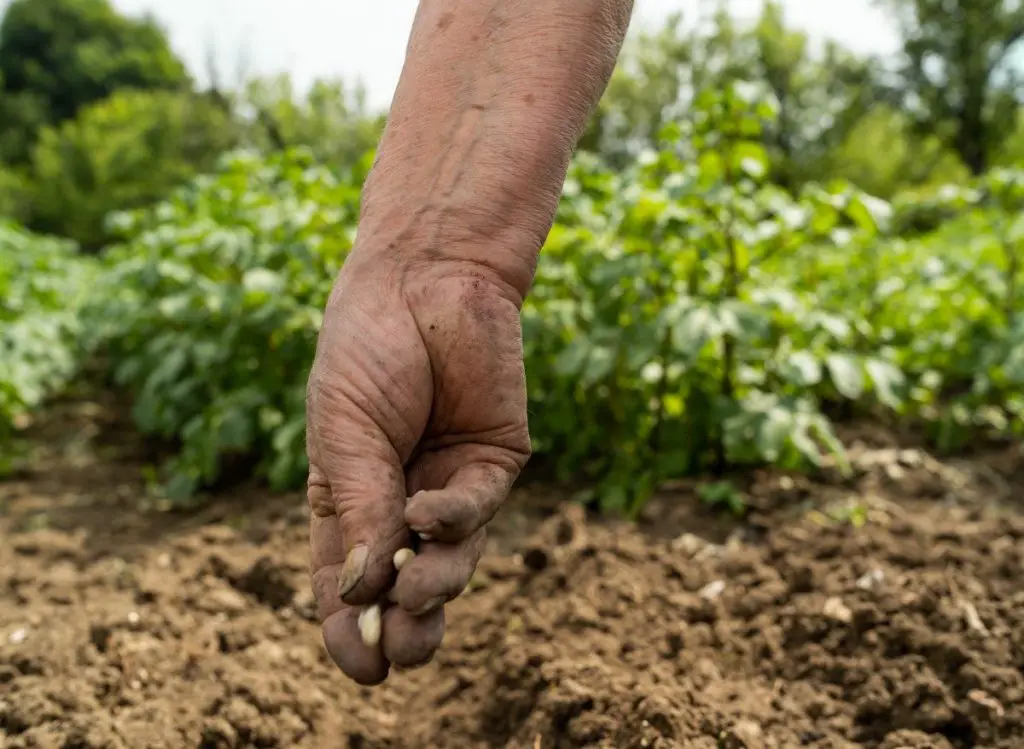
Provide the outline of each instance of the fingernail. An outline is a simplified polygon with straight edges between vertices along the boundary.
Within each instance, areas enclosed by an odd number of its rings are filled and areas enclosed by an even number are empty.
[[[357,622],[361,639],[367,647],[374,647],[379,643],[381,635],[381,613],[379,605],[374,604],[364,609],[359,615]]]
[[[395,552],[393,559],[394,567],[399,571],[412,559],[415,557],[415,552],[409,548],[402,548]]]
[[[423,605],[411,613],[415,616],[422,616],[437,608],[446,602],[446,598],[443,596],[439,596],[429,600]]]
[[[369,548],[364,545],[355,547],[350,551],[338,580],[338,595],[343,598],[359,583],[365,573],[368,561]]]

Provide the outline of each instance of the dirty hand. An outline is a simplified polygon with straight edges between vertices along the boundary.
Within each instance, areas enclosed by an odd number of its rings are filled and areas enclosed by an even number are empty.
[[[363,685],[383,682],[391,667],[412,667],[427,662],[442,641],[445,604],[465,588],[483,549],[484,527],[505,498],[530,453],[519,311],[533,279],[539,251],[552,224],[573,147],[609,78],[629,22],[633,0],[521,0],[513,6],[501,0],[419,0],[400,78],[374,165],[363,186],[357,243],[341,272],[328,303],[307,391],[308,498],[311,506],[312,580],[327,651],[346,674]],[[413,558],[396,574],[395,553],[425,536]]]
[[[311,509],[311,554],[312,580],[327,652],[347,676],[364,685],[384,681],[391,665],[409,668],[428,662],[443,639],[444,603],[459,595],[469,581],[483,549],[484,527],[499,507],[529,455],[525,387],[517,294],[484,269],[460,263],[412,267],[357,247],[342,270],[328,304],[307,391],[308,498]],[[383,614],[380,644],[372,647],[362,642],[356,620],[369,604],[382,604]],[[418,544],[417,555],[397,575],[393,561],[395,551]]]

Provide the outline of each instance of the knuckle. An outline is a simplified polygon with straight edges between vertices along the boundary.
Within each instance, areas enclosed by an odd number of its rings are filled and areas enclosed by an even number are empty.
[[[307,484],[307,490],[306,494],[311,513],[317,517],[328,517],[335,514],[335,506],[330,486],[326,482],[321,479],[311,476]]]

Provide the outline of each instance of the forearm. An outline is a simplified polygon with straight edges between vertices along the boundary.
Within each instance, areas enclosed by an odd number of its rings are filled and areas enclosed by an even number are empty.
[[[402,72],[375,165],[364,186],[360,233],[378,252],[409,253],[424,258],[473,262],[488,267],[524,296],[531,282],[538,252],[550,228],[573,149],[591,111],[608,83],[628,25],[634,0],[420,0]]]

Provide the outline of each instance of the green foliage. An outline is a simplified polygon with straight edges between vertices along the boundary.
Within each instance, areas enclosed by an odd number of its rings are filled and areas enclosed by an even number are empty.
[[[712,507],[724,507],[737,516],[743,516],[747,510],[746,503],[741,493],[728,481],[719,481],[703,485],[698,488],[698,495],[704,503]]]
[[[657,145],[658,134],[664,125],[687,115],[697,92],[745,81],[772,95],[779,104],[777,116],[766,125],[760,139],[769,152],[776,181],[791,187],[828,175],[833,153],[876,99],[873,62],[858,57],[829,42],[821,52],[812,50],[807,34],[787,28],[780,3],[765,2],[760,17],[751,25],[738,25],[724,3],[707,23],[691,23],[685,29],[678,13],[656,32],[641,31],[627,43],[616,71],[581,142],[582,149],[601,154],[614,167],[626,166],[640,149]]]
[[[916,190],[953,184],[967,184],[971,175],[957,155],[945,146],[943,139],[931,133],[917,134],[913,132],[913,124],[904,112],[879,103],[853,124],[843,140],[833,151],[830,158],[830,176],[847,180],[870,193],[890,200],[911,186]]]
[[[157,89],[180,88],[189,84],[190,80],[182,62],[175,56],[162,29],[151,18],[133,19],[120,15],[107,0],[12,0],[0,24],[0,77],[3,83],[2,111],[18,120],[2,118],[0,129],[13,130],[16,143],[7,145],[13,150],[1,154],[17,164],[28,160],[35,128],[43,124],[56,125],[75,116],[83,106],[103,99],[121,89]]]
[[[778,118],[775,105],[744,85],[709,89],[694,98],[692,119],[664,129],[659,149],[648,149],[627,171],[612,170],[586,152],[575,160],[522,317],[533,436],[538,460],[550,459],[561,478],[592,480],[603,507],[634,514],[659,481],[763,463],[796,470],[846,462],[830,416],[889,413],[926,424],[939,445],[951,448],[981,431],[1018,435],[1024,422],[1024,324],[1020,321],[1022,172],[1000,170],[967,187],[950,186],[890,206],[841,182],[808,186],[795,195],[774,183],[763,133]],[[287,150],[269,159],[241,153],[226,158],[212,176],[197,178],[158,206],[114,220],[126,240],[107,255],[108,269],[85,318],[113,361],[115,380],[135,393],[135,416],[141,430],[179,442],[180,449],[164,474],[167,494],[180,498],[217,481],[226,460],[255,455],[259,472],[278,488],[301,483],[306,468],[303,441],[305,383],[328,290],[353,241],[361,183],[371,155],[339,179],[315,163],[309,151]],[[714,489],[706,500],[740,510],[731,493]]]
[[[82,328],[77,313],[97,271],[92,263],[77,256],[71,243],[48,238],[33,236],[9,224],[0,223],[0,469],[5,461],[6,446],[18,423],[47,397],[62,388],[76,371],[81,352],[79,346]]]
[[[767,102],[745,97],[746,88],[735,86],[697,96],[693,125],[667,130],[663,150],[646,153],[634,170],[616,174],[579,159],[569,177],[559,222],[552,231],[538,270],[538,282],[523,312],[533,431],[538,452],[555,456],[561,475],[601,478],[603,504],[635,512],[655,483],[665,478],[735,465],[769,462],[795,469],[820,464],[827,454],[842,461],[842,449],[818,403],[824,393],[855,400],[874,397],[889,402],[900,375],[889,361],[854,351],[854,319],[840,311],[822,315],[816,289],[785,264],[835,242],[837,231],[850,243],[869,244],[876,238],[885,205],[849,188],[811,191],[799,201],[768,181],[769,158],[759,138],[776,113]]]
[[[259,78],[249,82],[241,94],[236,106],[240,120],[245,124],[244,136],[247,143],[263,152],[299,147],[310,149],[318,162],[339,169],[347,169],[358,163],[367,152],[375,147],[383,129],[383,117],[371,115],[367,108],[364,91],[360,88],[348,88],[341,81],[317,80],[303,97],[298,96],[287,74],[270,78]]]
[[[97,337],[106,342],[115,381],[135,393],[134,415],[142,432],[180,440],[180,455],[168,466],[166,493],[178,499],[217,479],[224,456],[256,454],[260,459],[258,470],[275,486],[288,486],[304,480],[306,467],[304,447],[305,383],[327,295],[354,236],[361,174],[341,183],[326,168],[315,166],[307,151],[287,151],[264,162],[250,153],[226,156],[213,176],[198,178],[152,210],[120,215],[114,221],[127,240],[108,253],[109,271],[85,316]]]
[[[23,221],[27,215],[28,205],[28,187],[25,180],[19,173],[0,164],[0,221],[13,219]]]
[[[937,134],[956,152],[973,174],[980,175],[994,159],[1018,123],[1024,91],[1024,77],[1012,58],[1024,31],[1024,6],[1017,0],[878,0],[879,4],[889,9],[902,37],[903,56],[900,79],[894,87],[895,99],[913,120],[920,134]]]
[[[33,153],[32,172],[33,181],[32,224],[40,230],[73,238],[87,249],[98,249],[108,238],[104,222],[111,211],[136,208],[156,202],[196,173],[210,169],[220,154],[233,145],[237,135],[226,111],[208,100],[188,93],[123,91],[83,109],[77,117],[56,128],[45,128]]]

